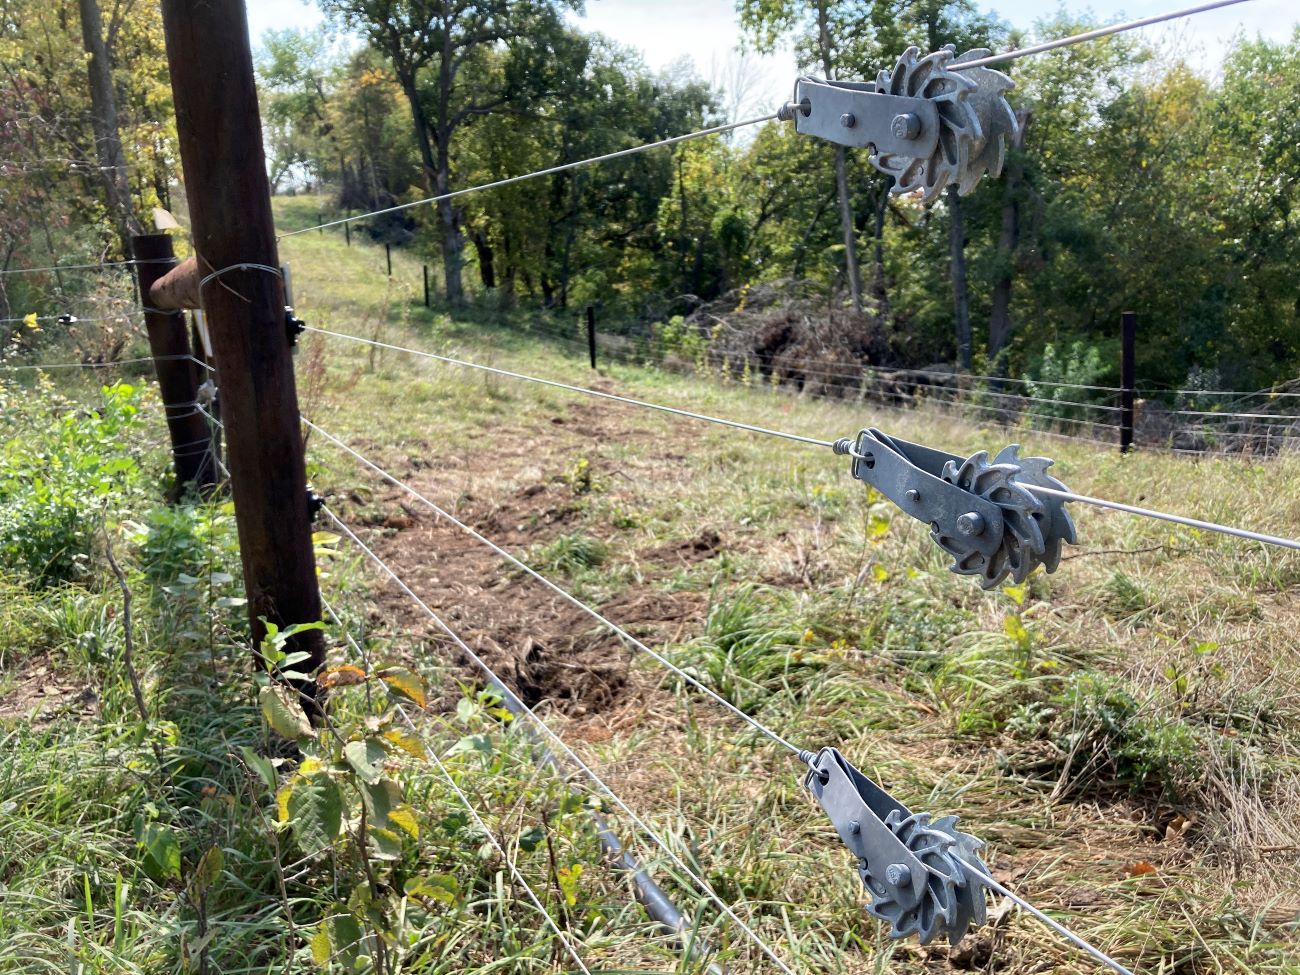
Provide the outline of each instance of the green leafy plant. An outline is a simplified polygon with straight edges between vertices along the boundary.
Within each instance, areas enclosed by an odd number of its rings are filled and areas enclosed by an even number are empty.
[[[141,471],[132,445],[138,421],[140,391],[129,384],[118,384],[102,388],[100,405],[94,410],[66,410],[51,429],[39,415],[28,416],[24,429],[0,448],[0,563],[25,575],[36,586],[46,586],[83,575],[94,531],[107,503],[120,504],[141,485]]]

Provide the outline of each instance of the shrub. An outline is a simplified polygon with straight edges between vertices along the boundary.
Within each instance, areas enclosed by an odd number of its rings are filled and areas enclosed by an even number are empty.
[[[92,410],[70,410],[60,417],[52,431],[34,428],[44,420],[35,410],[18,418],[19,431],[0,452],[0,562],[27,577],[33,585],[44,586],[73,579],[83,571],[95,525],[111,496],[118,497],[138,486],[141,472],[131,446],[138,421],[139,391],[131,385],[119,384],[102,388],[102,405]]]

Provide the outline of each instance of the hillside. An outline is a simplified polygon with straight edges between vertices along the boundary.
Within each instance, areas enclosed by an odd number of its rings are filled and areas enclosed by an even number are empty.
[[[0,522],[33,500],[17,486],[83,472],[69,543],[87,553],[42,583],[9,555],[0,659],[0,971],[345,971],[353,961],[384,972],[572,970],[574,960],[523,893],[526,881],[591,970],[693,970],[630,898],[625,880],[604,866],[587,812],[597,806],[692,922],[692,938],[737,972],[776,970],[744,934],[598,787],[536,767],[526,721],[510,720],[468,659],[472,649],[793,971],[1083,973],[1095,964],[1005,901],[992,901],[992,921],[955,948],[892,941],[865,911],[854,863],[800,783],[800,763],[672,673],[330,442],[336,437],[602,614],[752,718],[806,749],[833,745],[913,809],[953,815],[980,840],[992,875],[1136,972],[1296,972],[1300,709],[1293,644],[1300,559],[1256,544],[1091,508],[1073,511],[1080,538],[1056,573],[988,592],[952,573],[925,529],[852,479],[830,450],[631,407],[309,331],[296,352],[312,479],[329,506],[465,643],[459,645],[326,519],[316,540],[327,601],[334,701],[330,728],[291,745],[265,725],[285,725],[248,671],[232,516],[226,504],[161,505],[161,423],[147,388],[103,395],[74,377],[7,384]],[[457,318],[422,308],[420,264],[399,251],[388,283],[382,250],[333,234],[286,239],[298,311],[309,325],[829,441],[867,426],[962,454],[1021,441],[1075,491],[1286,535],[1300,518],[1297,461],[1119,454],[1110,448],[847,401],[825,401],[627,362],[589,370],[583,349],[542,335],[522,316],[481,310]],[[277,200],[280,225],[312,219],[314,201]],[[384,732],[388,747],[365,756],[336,744]],[[131,593],[131,661],[124,659],[123,585]],[[442,767],[484,823],[466,812]],[[106,538],[126,575],[110,571]],[[51,432],[50,413],[74,419]]]

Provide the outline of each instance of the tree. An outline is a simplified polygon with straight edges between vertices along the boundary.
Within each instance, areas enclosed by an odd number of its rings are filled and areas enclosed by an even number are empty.
[[[800,47],[801,63],[818,66],[826,80],[836,79],[840,50],[849,38],[859,33],[868,20],[867,5],[856,0],[738,0],[739,21],[760,51],[770,53],[780,39],[797,30],[801,32]],[[843,241],[846,277],[855,311],[860,315],[864,311],[861,278],[857,249],[857,231],[852,200],[849,189],[847,151],[844,146],[835,145],[834,150],[836,190]]]
[[[87,68],[92,107],[91,117],[100,174],[110,215],[117,228],[122,255],[131,254],[131,236],[142,232],[142,227],[134,212],[130,197],[128,171],[121,141],[117,101],[112,74],[110,46],[106,39],[98,0],[79,0],[82,36],[87,59]]]
[[[455,149],[453,142],[463,127],[496,111],[507,110],[513,99],[536,80],[528,69],[544,62],[539,53],[563,28],[561,13],[564,8],[581,9],[581,0],[320,0],[321,8],[338,23],[361,34],[388,59],[409,106],[417,145],[430,192],[442,196],[450,192]],[[453,201],[444,199],[437,202],[447,297],[452,305],[464,302],[462,211]],[[506,63],[494,71],[494,61],[504,56]]]

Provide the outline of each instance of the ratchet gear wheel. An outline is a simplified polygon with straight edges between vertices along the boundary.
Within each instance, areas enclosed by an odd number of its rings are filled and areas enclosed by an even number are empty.
[[[1001,170],[1008,138],[1014,139],[1018,122],[1004,96],[1014,85],[1005,74],[985,67],[953,70],[954,65],[988,56],[989,50],[975,49],[957,58],[955,48],[950,45],[922,57],[917,47],[909,47],[898,59],[893,69],[879,71],[875,88],[878,93],[925,99],[933,103],[938,110],[939,130],[936,147],[926,156],[879,152],[869,160],[879,171],[896,178],[892,191],[898,195],[920,191],[927,204],[950,183],[955,183],[962,194],[970,192],[985,171],[996,177]]]
[[[922,945],[930,944],[940,933],[947,934],[951,944],[956,945],[972,925],[982,925],[986,919],[986,906],[983,883],[971,868],[987,874],[987,868],[975,853],[983,846],[981,841],[955,829],[956,817],[949,816],[933,822],[928,813],[904,815],[895,809],[887,817],[884,823],[921,863],[927,872],[924,894],[919,901],[904,902],[891,895],[891,886],[875,875],[865,859],[860,861],[859,874],[872,899],[867,909],[870,914],[890,925],[890,936],[899,939],[915,935]],[[883,869],[895,872],[894,883],[901,865],[890,865]]]
[[[1000,545],[989,555],[971,545],[971,538],[960,533],[932,532],[933,540],[954,557],[953,572],[978,576],[982,587],[988,589],[995,587],[1009,575],[1017,584],[1023,582],[1038,564],[1042,564],[1048,572],[1055,571],[1060,561],[1063,542],[1076,543],[1075,527],[1060,498],[1034,493],[1031,487],[1038,486],[1064,491],[1066,486],[1046,473],[1053,461],[1036,457],[1019,458],[1019,445],[1009,445],[990,462],[986,451],[980,451],[961,463],[951,460],[944,465],[941,476],[944,481],[994,504],[1002,511],[1004,529]]]

